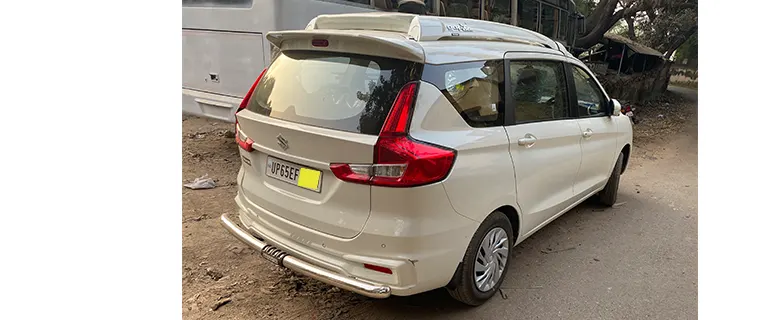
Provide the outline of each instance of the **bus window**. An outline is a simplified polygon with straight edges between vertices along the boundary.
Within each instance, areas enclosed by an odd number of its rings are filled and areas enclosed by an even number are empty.
[[[227,7],[248,8],[252,6],[252,0],[182,0],[183,6],[186,7]]]
[[[540,33],[548,37],[552,38],[556,38],[557,34],[557,28],[559,25],[559,10],[552,6],[545,4],[541,4],[541,12]]]
[[[479,11],[479,4],[480,0],[442,0],[441,7],[441,15],[452,17],[470,18],[475,19],[479,19],[480,16]]]
[[[374,4],[377,8],[381,9],[390,10],[397,10],[399,5],[399,0],[375,0]],[[442,1],[440,0],[425,0],[427,15],[435,15],[434,5],[435,1]]]
[[[483,0],[485,4],[484,16],[483,19],[491,21],[506,24],[511,24],[511,0]]]
[[[375,0],[374,2],[374,6],[382,10],[388,10],[393,9],[393,5],[390,0]]]
[[[522,1],[518,1],[518,19],[518,26],[527,29],[534,31],[538,31],[538,15],[539,3],[534,0],[526,0]]]
[[[553,6],[555,5],[544,3],[540,3],[540,33],[548,37],[560,40],[566,40],[567,35],[568,17],[568,10],[558,7]],[[555,1],[548,1],[559,5],[566,5],[566,2]]]
[[[568,20],[568,12],[564,10],[560,10],[559,28],[558,35],[557,39],[562,41],[567,40],[567,31],[569,23]]]

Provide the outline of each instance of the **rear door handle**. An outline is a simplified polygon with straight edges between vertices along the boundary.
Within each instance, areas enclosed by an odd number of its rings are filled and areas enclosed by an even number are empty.
[[[534,135],[530,134],[526,134],[523,138],[519,138],[518,141],[518,145],[527,147],[531,147],[536,143],[537,139]]]
[[[593,135],[593,131],[590,129],[586,129],[582,134],[584,138],[589,138]]]

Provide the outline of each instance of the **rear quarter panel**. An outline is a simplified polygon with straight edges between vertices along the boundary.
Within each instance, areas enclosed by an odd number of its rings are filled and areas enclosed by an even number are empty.
[[[508,139],[504,127],[480,128],[472,128],[464,121],[451,104],[433,84],[421,82],[414,113],[410,128],[410,134],[413,138],[457,150],[457,156],[453,167],[448,177],[444,180],[443,185],[451,205],[459,214],[479,222],[483,221],[494,210],[505,205],[510,205],[517,209],[513,166],[509,151]]]

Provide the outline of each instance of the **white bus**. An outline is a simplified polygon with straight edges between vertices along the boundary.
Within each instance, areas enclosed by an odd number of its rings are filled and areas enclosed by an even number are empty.
[[[267,32],[276,30],[303,29],[310,20],[320,14],[363,12],[375,10],[369,0],[343,1],[293,0],[183,0],[182,36],[183,40],[183,73],[182,77],[183,109],[186,113],[228,121],[234,121],[234,113],[252,83],[264,67],[270,63],[271,47],[265,37]]]
[[[393,11],[397,6],[397,0],[183,0],[182,38],[183,42],[182,107],[185,113],[232,122],[239,103],[258,75],[270,62],[274,49],[264,37],[269,31],[303,29],[315,17],[321,14],[350,13],[374,11]],[[561,42],[568,43],[568,14],[574,11],[573,0],[426,0],[429,14],[483,19],[516,25],[540,32]]]

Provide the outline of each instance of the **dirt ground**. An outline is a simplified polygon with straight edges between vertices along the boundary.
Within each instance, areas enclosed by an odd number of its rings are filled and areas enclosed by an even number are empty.
[[[206,174],[217,181],[217,188],[206,190],[192,190],[182,187],[183,268],[182,273],[184,319],[337,319],[366,317],[379,318],[393,318],[417,314],[450,318],[458,311],[465,312],[446,296],[445,292],[436,291],[416,297],[371,300],[292,273],[265,261],[226,232],[219,223],[219,217],[225,213],[236,213],[234,198],[237,186],[235,180],[240,164],[237,147],[233,137],[232,124],[187,116],[183,116],[183,184]],[[694,149],[693,171],[696,180],[696,103],[670,92],[665,98],[648,105],[638,107],[636,114],[640,122],[634,126],[634,154],[627,174],[652,179],[631,186],[632,197],[641,197],[640,192],[648,187],[657,188],[658,179],[670,179],[665,172],[682,165],[679,154],[690,148]],[[480,318],[503,318],[503,311],[490,302],[481,308]],[[518,247],[517,255],[524,251],[540,251],[530,239]],[[692,203],[696,212],[696,198],[689,193],[680,203]],[[552,223],[558,228],[562,227],[572,217]],[[516,257],[515,260],[528,261],[528,257]],[[689,296],[685,305],[692,304]],[[691,255],[683,261],[691,262]],[[693,239],[696,247],[696,230]],[[693,299],[696,304],[696,288]]]

